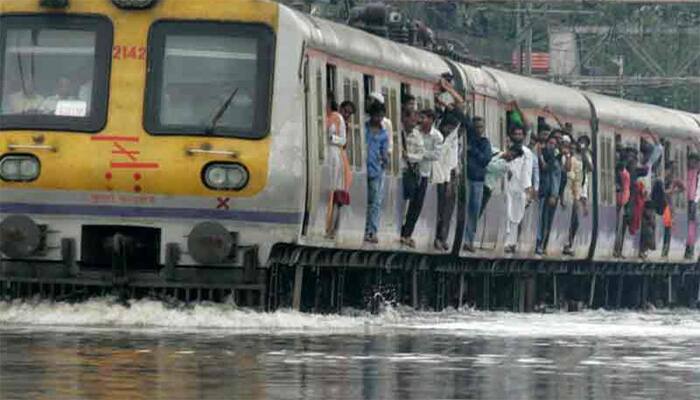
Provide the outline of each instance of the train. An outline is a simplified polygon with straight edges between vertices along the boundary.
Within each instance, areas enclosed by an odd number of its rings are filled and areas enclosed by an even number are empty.
[[[209,1],[205,0],[4,0],[0,4],[0,294],[6,298],[46,295],[63,299],[114,290],[133,296],[148,294],[220,301],[231,299],[239,304],[262,308],[338,309],[372,288],[392,286],[400,302],[438,307],[467,301],[471,276],[490,305],[487,291],[499,285],[493,274],[583,274],[592,278],[591,302],[596,280],[608,273],[695,274],[698,264],[696,243],[689,258],[686,253],[690,212],[685,194],[674,196],[670,250],[664,254],[660,248],[639,258],[639,235],[627,235],[622,254],[615,254],[616,215],[615,190],[616,145],[638,147],[649,130],[665,142],[664,161],[673,160],[676,177],[686,177],[688,156],[700,141],[700,115],[614,98],[482,66],[471,66],[264,0]],[[570,214],[563,207],[555,215],[547,254],[536,254],[537,206],[527,208],[515,253],[504,252],[505,207],[503,181],[496,186],[477,228],[476,252],[463,250],[467,188],[461,179],[446,252],[433,246],[437,208],[435,189],[430,185],[415,231],[416,248],[402,247],[398,236],[405,210],[402,192],[400,115],[402,95],[414,95],[420,108],[433,108],[436,80],[450,73],[473,115],[482,117],[491,146],[506,149],[508,121],[514,103],[533,125],[565,121],[573,137],[590,137],[593,165],[586,191],[591,211],[582,217],[572,251],[564,254]],[[368,95],[381,92],[393,129],[393,151],[387,167],[378,244],[362,241],[367,204],[365,123]],[[353,181],[337,235],[329,239],[325,231],[331,170],[326,131],[328,93],[354,103],[357,111],[348,127],[346,151]],[[658,242],[664,231],[662,219],[656,218]],[[525,283],[522,296],[532,291]]]

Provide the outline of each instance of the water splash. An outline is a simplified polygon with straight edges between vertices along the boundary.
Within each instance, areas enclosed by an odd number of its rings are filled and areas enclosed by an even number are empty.
[[[216,333],[235,334],[253,333],[282,334],[294,333],[316,335],[339,334],[423,334],[429,332],[442,335],[508,337],[580,337],[584,336],[625,337],[700,337],[700,312],[693,310],[659,310],[651,312],[610,311],[589,311],[578,313],[526,314],[449,309],[441,312],[414,311],[408,307],[385,305],[377,316],[365,311],[346,309],[342,315],[325,315],[301,313],[289,310],[264,313],[239,308],[231,304],[202,303],[189,306],[173,306],[159,301],[149,300],[133,301],[130,307],[124,307],[111,298],[99,298],[76,304],[35,301],[0,302],[0,329],[52,330],[61,329],[125,330]]]

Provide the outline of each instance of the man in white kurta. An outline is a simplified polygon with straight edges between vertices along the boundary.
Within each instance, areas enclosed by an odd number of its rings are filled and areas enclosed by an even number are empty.
[[[447,243],[449,232],[451,219],[454,209],[456,194],[456,179],[452,179],[456,174],[456,170],[458,166],[458,135],[459,121],[450,115],[443,118],[440,128],[441,133],[444,139],[442,145],[442,149],[439,160],[435,163],[433,168],[432,183],[436,184],[438,214],[436,231],[435,248],[441,250],[448,250],[449,246]]]
[[[507,213],[506,225],[505,252],[511,253],[515,251],[518,235],[518,227],[524,216],[530,190],[532,183],[532,161],[533,155],[531,151],[523,146],[523,156],[514,159],[508,163],[506,174],[505,195],[506,193],[506,215]],[[522,137],[522,129],[520,134]]]

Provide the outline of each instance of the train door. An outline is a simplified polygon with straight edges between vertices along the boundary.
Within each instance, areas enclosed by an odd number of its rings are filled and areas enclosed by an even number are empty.
[[[617,160],[616,149],[616,143],[622,143],[622,136],[611,127],[601,124],[597,133],[596,147],[596,155],[597,167],[596,171],[598,182],[598,220],[599,218],[597,241],[602,244],[608,244],[603,246],[597,246],[596,252],[598,257],[609,258],[615,253],[616,241],[622,229],[621,225],[623,216],[621,211],[616,208],[616,164]],[[626,233],[625,237],[631,236]]]
[[[337,69],[337,83],[336,98],[341,105],[343,101],[351,101],[355,107],[355,111],[347,128],[346,136],[347,140],[345,150],[352,173],[352,183],[350,187],[350,205],[343,206],[336,238],[342,246],[359,247],[362,243],[364,229],[366,206],[366,185],[362,175],[364,162],[363,119],[364,102],[362,92],[363,75],[359,72],[346,67]]]
[[[488,192],[488,201],[482,204],[483,212],[477,225],[474,245],[480,250],[486,250],[491,251],[496,249],[503,226],[502,217],[505,214],[502,182],[499,182],[491,188],[484,189]],[[492,148],[492,152],[496,150],[504,150],[505,146],[506,113],[495,98],[485,95],[478,95],[476,104],[475,115],[483,118],[485,127],[485,133],[490,142]]]
[[[402,218],[402,196],[399,178],[400,176],[400,165],[401,145],[399,132],[401,128],[399,114],[400,116],[400,82],[386,77],[378,77],[377,82],[381,89],[381,93],[385,100],[386,116],[391,122],[392,128],[391,136],[390,140],[392,144],[388,167],[386,168],[385,185],[385,197],[383,205],[384,211],[382,224],[389,235],[384,237],[391,237],[398,235]]]
[[[683,260],[688,230],[688,216],[687,195],[683,189],[687,182],[687,143],[672,140],[667,142],[667,148],[665,156],[667,161],[664,171],[664,180],[665,188],[671,190],[668,205],[669,209],[665,211],[660,220],[660,233],[657,232],[657,248],[661,248],[661,258],[672,260]]]
[[[325,116],[324,63],[319,59],[307,56],[304,66],[306,138],[307,178],[305,215],[302,233],[306,237],[314,235],[320,225],[318,220],[321,189],[321,181],[322,169],[325,158]]]

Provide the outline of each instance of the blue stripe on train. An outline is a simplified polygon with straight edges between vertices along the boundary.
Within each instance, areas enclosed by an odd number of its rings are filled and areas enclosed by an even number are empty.
[[[201,219],[233,220],[251,222],[287,224],[299,224],[303,215],[295,212],[280,212],[258,211],[203,209],[189,208],[141,207],[94,205],[17,203],[0,202],[0,213],[27,214],[68,215],[99,216],[135,218],[168,218]]]

